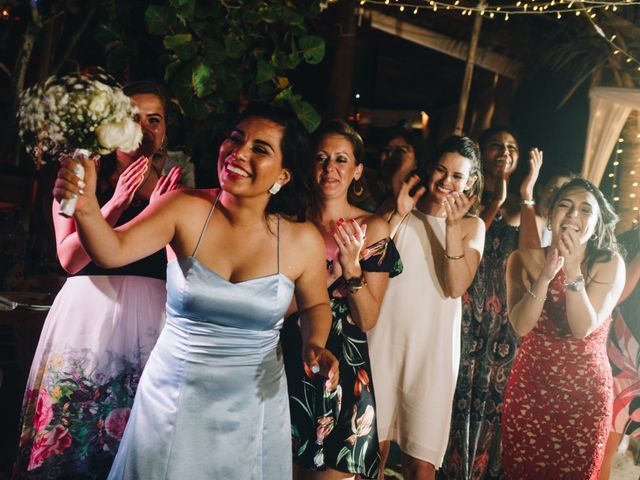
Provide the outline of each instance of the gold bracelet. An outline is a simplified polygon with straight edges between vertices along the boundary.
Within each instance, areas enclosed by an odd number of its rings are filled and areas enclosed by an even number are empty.
[[[444,254],[446,259],[451,260],[456,260],[461,259],[465,257],[465,253],[463,253],[460,255],[455,256],[451,256],[449,255],[445,252]]]
[[[526,291],[527,294],[531,296],[534,300],[539,300],[546,301],[547,297],[546,293],[545,296],[542,298],[533,293],[533,292],[531,289],[527,288]]]

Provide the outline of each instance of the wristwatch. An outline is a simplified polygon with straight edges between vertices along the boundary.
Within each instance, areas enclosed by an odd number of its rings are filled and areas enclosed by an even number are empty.
[[[563,282],[563,285],[566,289],[571,291],[578,292],[584,289],[585,287],[585,282],[584,278],[581,274],[572,282],[566,282],[568,281]]]
[[[364,272],[358,277],[356,277],[345,279],[345,283],[349,293],[355,293],[363,287],[366,283],[364,276]]]

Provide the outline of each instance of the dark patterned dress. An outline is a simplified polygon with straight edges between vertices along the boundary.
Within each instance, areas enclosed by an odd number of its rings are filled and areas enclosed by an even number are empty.
[[[612,432],[629,435],[640,439],[640,283],[638,283],[628,298],[613,311],[613,320],[608,340],[608,353],[613,375],[613,403]],[[640,242],[638,242],[638,230],[634,229],[627,232],[620,237],[619,241],[625,248],[626,260],[628,264],[640,254]]]
[[[329,392],[324,389],[325,378],[305,370],[301,361],[302,345],[297,315],[288,319],[281,334],[290,401],[294,461],[300,466],[310,470],[321,471],[327,468],[359,475],[363,478],[378,478],[380,459],[376,426],[375,399],[366,334],[350,318],[345,281],[341,276],[333,282],[329,289],[333,317],[332,326],[326,346],[340,362],[340,382],[336,390]],[[390,278],[402,272],[402,264],[392,239],[383,239],[368,247],[365,256],[360,260],[361,270],[372,272],[389,272]],[[333,267],[328,260],[328,270]]]
[[[487,230],[483,256],[473,282],[464,296],[462,302],[461,358],[453,407],[449,444],[442,467],[438,472],[438,479],[465,480],[502,479],[501,447],[501,420],[504,391],[516,353],[518,337],[508,320],[505,276],[507,259],[518,246],[518,228],[509,225],[498,215]]]
[[[566,293],[563,285],[564,273],[561,269],[550,284],[542,313],[534,329],[523,337],[505,392],[503,415],[503,459],[505,480],[561,479],[566,480],[598,480],[610,426],[612,393],[612,377],[606,350],[606,344],[610,321],[610,316],[586,338],[578,339],[571,334],[566,311]]]
[[[166,255],[163,249],[148,257],[121,268],[106,270],[91,262],[75,275],[69,278],[57,296],[45,321],[30,372],[22,407],[21,432],[15,478],[34,479],[105,479],[110,470],[128,420],[140,376],[164,322],[165,300]],[[140,213],[148,203],[136,200],[119,218],[117,225],[124,224]],[[110,189],[98,198],[102,205],[114,192]]]

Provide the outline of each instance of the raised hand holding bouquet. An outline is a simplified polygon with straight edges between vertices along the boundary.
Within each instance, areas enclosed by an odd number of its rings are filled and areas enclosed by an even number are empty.
[[[128,152],[137,149],[142,139],[142,132],[140,126],[135,120],[137,109],[115,81],[105,73],[100,71],[89,74],[71,74],[60,77],[51,77],[43,83],[32,86],[22,94],[18,113],[19,125],[19,134],[29,153],[36,157],[43,153],[54,155],[72,153],[75,162],[74,173],[79,179],[84,179],[84,170],[80,161],[82,156],[89,157],[110,153],[116,150]],[[77,199],[75,195],[70,199],[66,199],[61,202],[59,213],[67,217],[73,216]]]

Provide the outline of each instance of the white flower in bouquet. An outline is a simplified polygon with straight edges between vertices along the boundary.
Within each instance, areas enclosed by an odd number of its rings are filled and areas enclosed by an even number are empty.
[[[78,148],[87,150],[94,153],[107,154],[116,150],[131,151],[138,147],[142,139],[141,127],[133,120],[137,111],[130,98],[125,95],[115,81],[107,75],[99,71],[91,75],[71,74],[59,78],[51,77],[42,84],[36,85],[28,89],[23,93],[18,113],[19,121],[19,134],[28,151],[35,157],[41,152],[53,155],[74,150]]]

